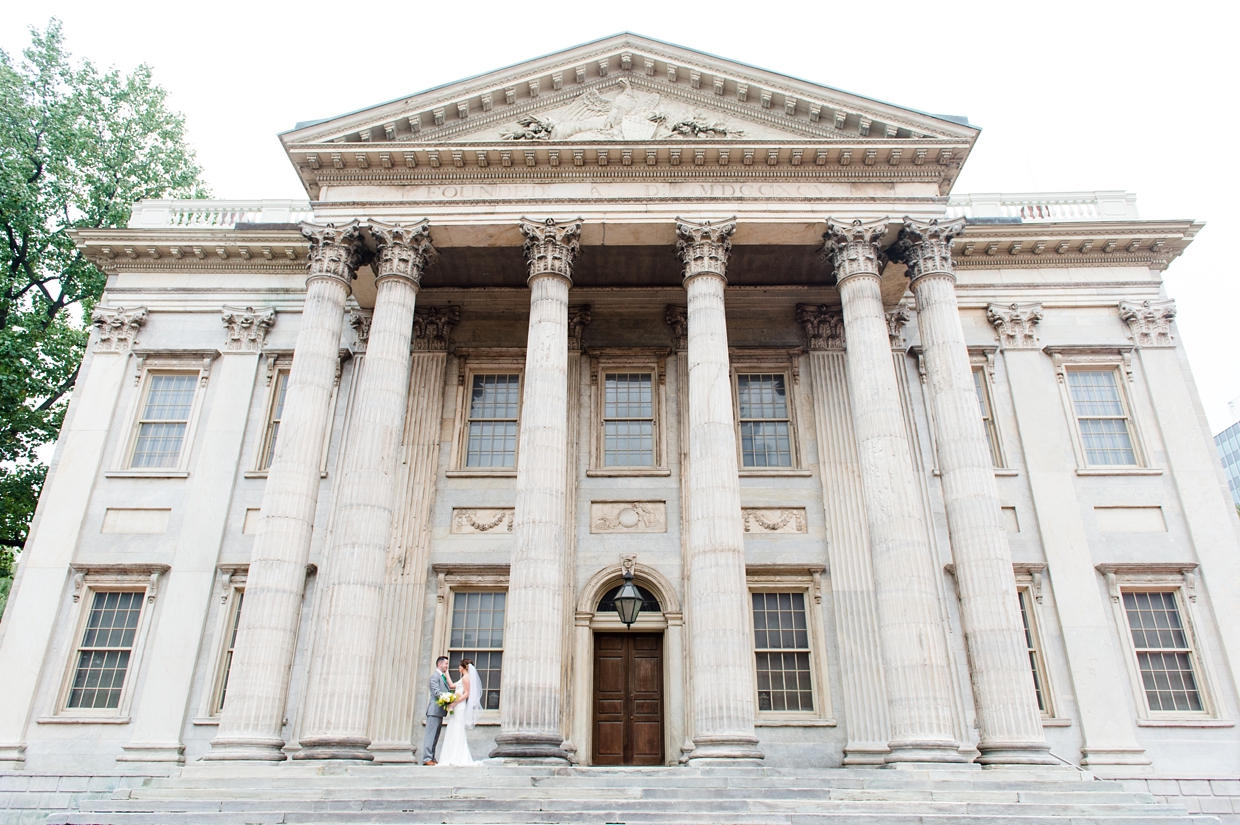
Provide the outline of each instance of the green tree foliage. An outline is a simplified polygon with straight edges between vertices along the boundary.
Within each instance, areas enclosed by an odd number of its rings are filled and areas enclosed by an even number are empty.
[[[52,19],[44,31],[31,28],[31,43],[19,62],[0,49],[0,290],[0,580],[11,574],[12,554],[23,545],[47,469],[35,451],[56,439],[84,350],[89,313],[105,287],[105,276],[77,252],[68,232],[73,228],[125,227],[134,201],[145,198],[206,197],[206,188],[186,138],[183,116],[166,108],[166,92],[153,81],[151,69],[144,64],[126,76],[115,69],[103,71],[87,60],[73,61],[65,50],[60,21]]]

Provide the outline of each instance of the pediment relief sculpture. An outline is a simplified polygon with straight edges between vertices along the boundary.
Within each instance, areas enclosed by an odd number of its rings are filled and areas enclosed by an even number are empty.
[[[618,93],[605,95],[596,88],[587,89],[566,107],[556,112],[527,115],[517,120],[516,126],[500,135],[502,140],[636,140],[640,141],[681,137],[724,138],[745,136],[744,131],[688,105],[662,96],[657,93],[634,88],[627,78],[620,78]]]

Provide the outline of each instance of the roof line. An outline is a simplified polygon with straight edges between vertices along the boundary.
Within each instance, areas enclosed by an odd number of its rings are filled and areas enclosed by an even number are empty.
[[[598,38],[459,79],[336,115],[314,120],[298,122],[293,128],[277,133],[279,137],[324,123],[344,118],[405,100],[432,93],[453,86],[470,82],[492,74],[504,72],[537,61],[618,38],[630,37],[689,52],[802,83],[818,86],[841,94],[908,111],[981,131],[980,127],[971,124],[966,116],[936,114],[841,89],[818,82],[775,71],[712,53],[628,31],[622,31],[617,33]]]

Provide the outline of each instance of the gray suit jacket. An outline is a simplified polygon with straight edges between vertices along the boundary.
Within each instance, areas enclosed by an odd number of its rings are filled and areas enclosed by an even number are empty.
[[[426,716],[446,717],[447,713],[446,710],[438,705],[435,700],[439,696],[450,691],[443,673],[442,675],[437,669],[429,679],[428,685],[429,691],[429,698]]]

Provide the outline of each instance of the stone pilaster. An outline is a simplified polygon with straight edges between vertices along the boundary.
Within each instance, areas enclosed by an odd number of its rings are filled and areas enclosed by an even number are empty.
[[[315,637],[298,759],[370,759],[368,728],[386,562],[390,540],[398,454],[405,422],[416,295],[426,263],[434,254],[426,221],[410,226],[371,223],[370,231],[378,246],[375,264],[377,293],[359,384],[354,423],[349,427],[331,546],[326,555],[318,605],[319,628]]]
[[[724,303],[727,261],[734,221],[717,225],[677,220],[678,252],[684,264],[684,282],[687,294],[687,348],[689,427],[687,560],[689,633],[691,637],[693,744],[689,759],[763,759],[754,730],[754,670],[742,527],[734,413]]]
[[[387,561],[385,590],[380,620],[369,734],[375,761],[413,761],[415,742],[420,744],[422,706],[415,699],[425,683],[421,653],[423,609],[431,534],[430,525],[437,475],[448,343],[451,330],[460,321],[460,307],[418,308],[414,321],[414,351],[411,363],[405,431],[397,476],[398,494]]]
[[[935,580],[937,571],[929,549],[912,472],[911,457],[891,355],[890,334],[880,291],[879,246],[888,222],[884,219],[866,224],[855,220],[850,226],[829,220],[825,239],[827,256],[834,264],[848,345],[846,360],[850,403],[857,446],[877,599],[877,610],[892,736],[886,762],[962,762],[954,734],[947,647],[941,632]]]
[[[937,220],[922,222],[906,218],[895,252],[906,262],[917,302],[918,320],[935,427],[943,493],[970,664],[980,738],[978,761],[984,764],[1054,764],[1043,732],[1030,670],[1011,559],[993,469],[993,460],[983,425],[955,294],[955,277],[951,257],[951,239],[963,229],[963,220],[940,225]]]
[[[57,447],[30,530],[5,611],[6,628],[22,628],[21,632],[6,632],[0,636],[0,696],[5,697],[6,709],[0,716],[0,771],[24,768],[26,730],[35,707],[35,694],[63,600],[64,589],[72,573],[70,566],[108,441],[109,429],[126,376],[131,348],[148,316],[147,309],[99,306],[92,311],[94,350],[86,356],[69,403]]]
[[[280,435],[264,492],[261,518],[251,555],[246,592],[246,608],[242,615],[229,681],[228,699],[212,748],[204,760],[284,760],[282,730],[290,669],[295,648],[320,481],[320,462],[324,433],[332,414],[330,408],[344,318],[344,304],[363,253],[357,221],[342,226],[302,224],[302,232],[310,241],[307,290],[290,374]]]
[[[827,547],[836,624],[839,630],[841,676],[847,738],[844,748],[844,765],[883,765],[889,752],[890,729],[880,647],[874,577],[847,383],[842,312],[825,306],[797,305],[796,317],[807,335],[810,381],[822,478],[823,499],[829,538]]]
[[[501,728],[492,757],[564,759],[561,692],[564,633],[565,538],[568,389],[568,299],[573,261],[579,248],[581,221],[561,222],[548,219],[541,223],[524,220],[519,224],[525,240],[531,303],[518,449],[517,485],[510,584],[507,606],[501,709]]]

